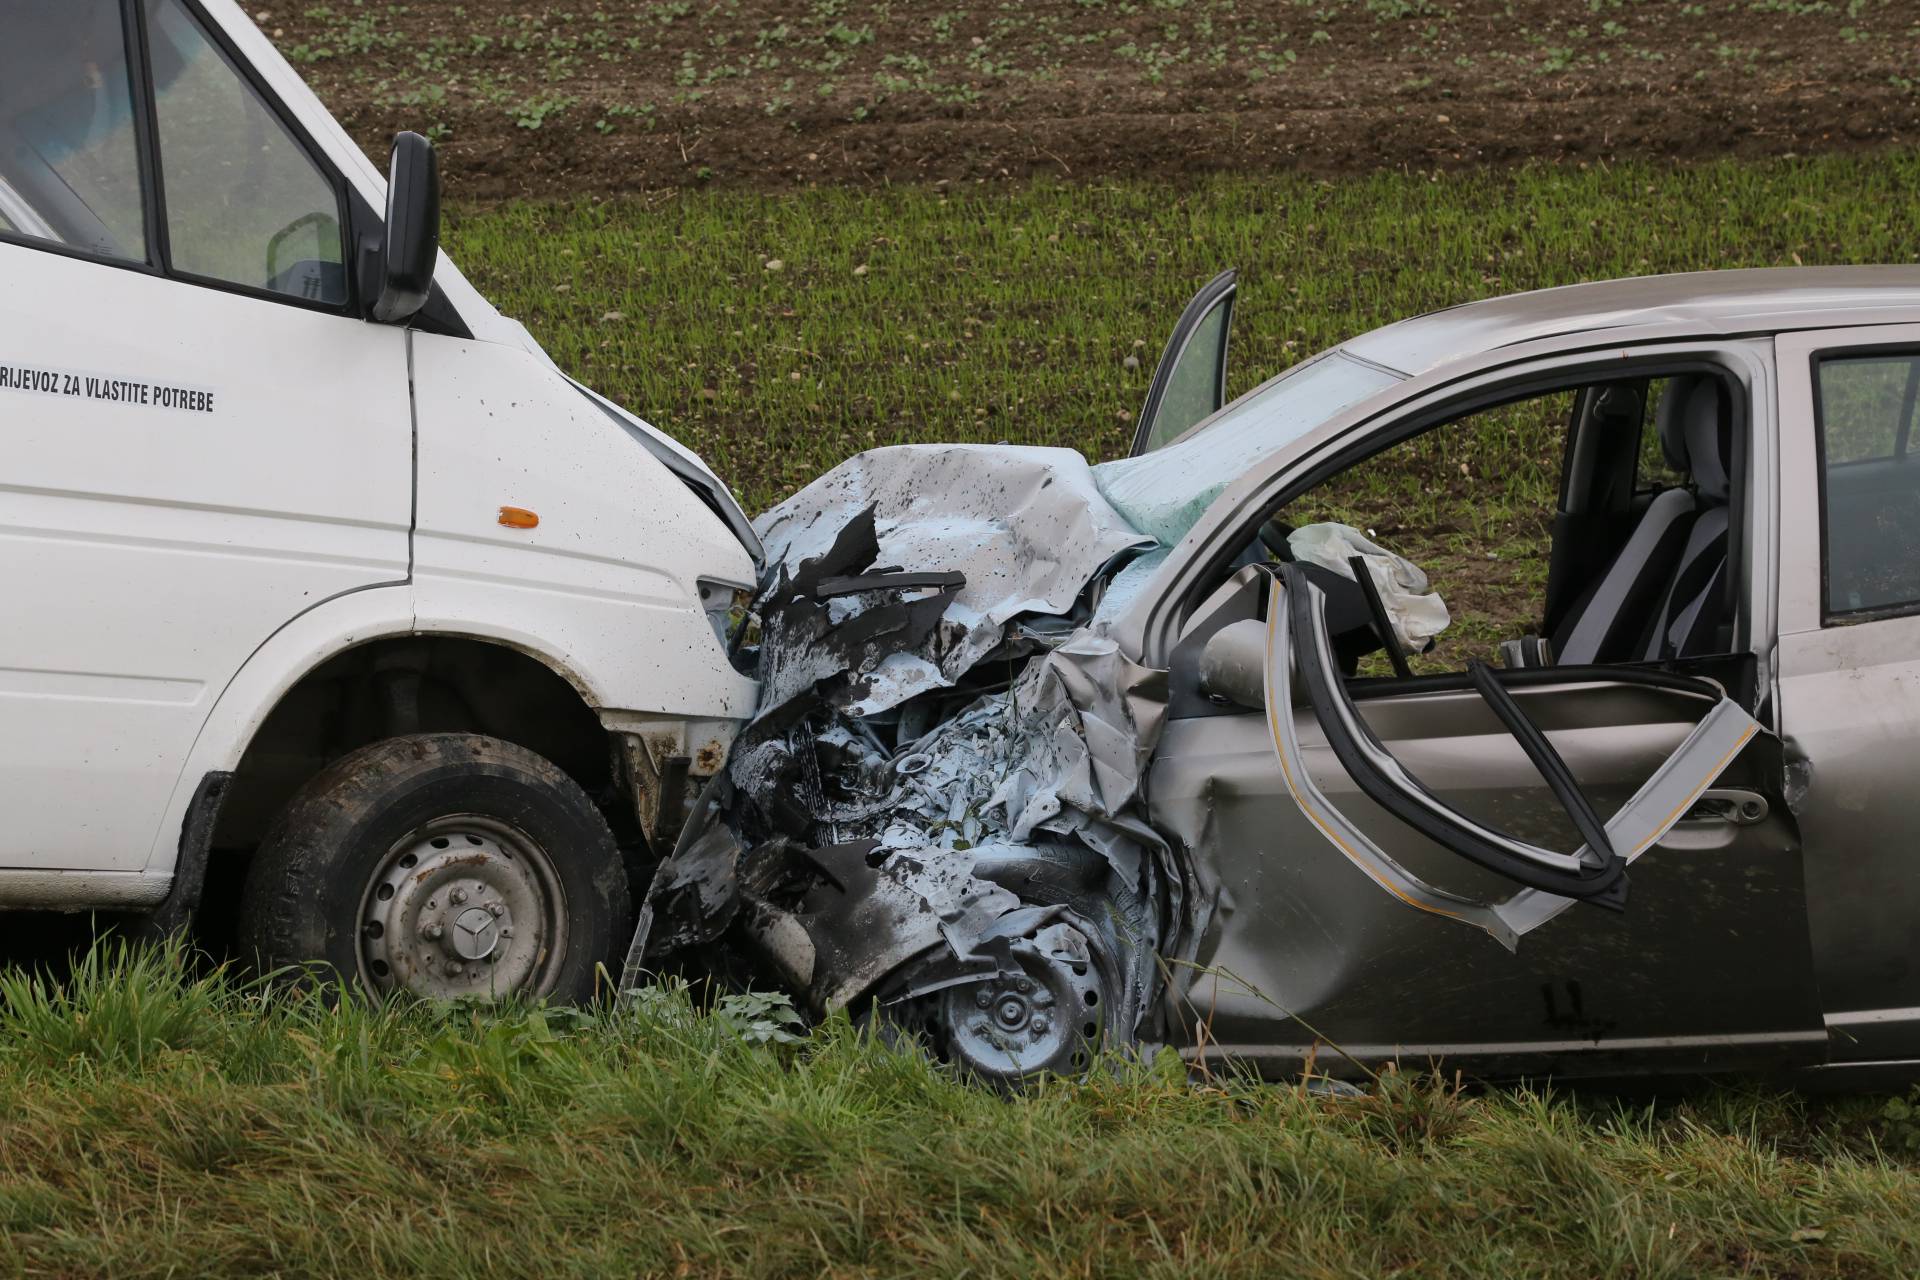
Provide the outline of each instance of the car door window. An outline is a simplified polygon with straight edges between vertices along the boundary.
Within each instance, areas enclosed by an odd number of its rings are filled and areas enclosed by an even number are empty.
[[[1816,370],[1816,400],[1822,463],[1826,609],[1830,616],[1920,605],[1920,464],[1912,456],[1912,440],[1920,428],[1920,352],[1841,355],[1820,360]]]
[[[107,257],[140,261],[147,257],[138,141],[121,8],[110,0],[76,0],[70,3],[29,5],[9,15],[5,39],[0,41],[0,214],[9,233],[55,242]]]
[[[170,261],[177,271],[320,303],[339,305],[347,300],[339,190],[179,0],[146,0]]]
[[[1189,303],[1175,327],[1150,384],[1131,452],[1135,455],[1150,452],[1174,440],[1220,409],[1225,402],[1225,363],[1238,273],[1230,269],[1211,280]]]

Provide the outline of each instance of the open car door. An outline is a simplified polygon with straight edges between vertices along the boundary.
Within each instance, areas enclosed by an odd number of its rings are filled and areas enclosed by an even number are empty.
[[[1168,715],[1149,782],[1156,825],[1194,850],[1199,877],[1218,882],[1222,903],[1183,997],[1211,1041],[1281,1074],[1312,1060],[1444,1060],[1486,1074],[1585,1074],[1808,1064],[1828,1051],[1811,965],[1797,828],[1783,800],[1780,742],[1717,682],[1643,666],[1556,667],[1362,679],[1345,678],[1327,623],[1330,599],[1308,565],[1264,564],[1243,568],[1193,618],[1174,656]]]
[[[1157,365],[1138,422],[1130,456],[1138,456],[1164,446],[1220,409],[1225,403],[1227,354],[1238,272],[1230,268],[1207,283],[1188,304],[1175,327]]]
[[[1681,745],[1605,823],[1552,743],[1504,685],[1517,679],[1565,683],[1581,679],[1578,669],[1495,671],[1476,661],[1469,665],[1467,683],[1513,738],[1583,842],[1571,853],[1554,851],[1505,833],[1452,807],[1407,771],[1368,726],[1350,697],[1326,629],[1326,594],[1296,565],[1278,565],[1271,578],[1263,697],[1280,766],[1295,801],[1336,847],[1381,886],[1410,905],[1478,927],[1512,950],[1521,937],[1581,901],[1621,911],[1628,905],[1628,867],[1693,810],[1727,766],[1762,727],[1715,684],[1651,671],[1610,670],[1583,673],[1612,681],[1647,681],[1699,699],[1705,711]],[[1361,793],[1394,818],[1449,851],[1521,887],[1501,901],[1478,901],[1427,883],[1403,866],[1334,805],[1309,772],[1292,716],[1278,711],[1292,706],[1295,677],[1336,760]],[[1758,815],[1768,807],[1764,796],[1733,791],[1719,798]],[[1382,615],[1376,630],[1391,651],[1396,645]],[[1394,665],[1404,673],[1404,657],[1394,652]],[[1378,595],[1367,589],[1368,602],[1378,609]],[[1359,582],[1370,589],[1371,576],[1362,572]]]

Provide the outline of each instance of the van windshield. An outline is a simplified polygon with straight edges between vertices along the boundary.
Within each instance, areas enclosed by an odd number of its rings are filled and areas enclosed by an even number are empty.
[[[1245,395],[1180,439],[1151,453],[1094,466],[1094,480],[1104,497],[1138,529],[1170,547],[1186,533],[1221,492],[1262,459],[1306,435],[1342,411],[1402,380],[1396,374],[1351,358],[1336,350],[1303,362]]]
[[[139,163],[124,33],[119,4],[85,3],[28,5],[9,15],[7,36],[0,46],[0,208],[15,231],[113,257],[142,260],[147,254]]]

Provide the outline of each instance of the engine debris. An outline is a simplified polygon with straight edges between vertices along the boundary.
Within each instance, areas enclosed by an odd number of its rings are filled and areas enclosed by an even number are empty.
[[[1101,597],[1144,579],[1164,553],[1104,500],[1084,459],[1068,449],[903,445],[854,457],[755,522],[769,554],[757,601],[762,704],[651,887],[624,978],[673,962],[735,973],[741,959],[795,991],[816,1014],[880,1000],[892,1025],[921,1027],[952,1060],[991,1077],[1070,1068],[1108,1031],[1142,1034],[1158,956],[1183,949],[1199,924],[1187,871],[1140,814],[1140,781],[1164,712],[1165,674],[1132,664],[1102,632]]]

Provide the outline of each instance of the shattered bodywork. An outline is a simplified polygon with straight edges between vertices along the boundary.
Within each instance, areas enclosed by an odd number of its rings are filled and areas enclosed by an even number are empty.
[[[668,964],[781,982],[816,1012],[880,1009],[887,1025],[927,1037],[945,1057],[996,1079],[1075,1067],[1095,1042],[1152,1043],[1192,1020],[1178,1009],[1216,912],[1230,910],[1218,839],[1206,834],[1217,797],[1149,806],[1144,786],[1169,709],[1169,675],[1123,653],[1108,624],[1167,554],[1162,537],[1139,529],[1103,495],[1097,472],[1070,450],[906,445],[858,455],[759,519],[769,559],[754,605],[763,702],[652,884],[629,957],[627,983]],[[1672,827],[1757,726],[1710,683],[1669,680],[1710,708],[1679,751],[1604,824],[1576,794],[1561,797],[1586,843],[1567,855],[1477,824],[1430,794],[1381,746],[1346,696],[1328,621],[1327,588],[1367,581],[1380,632],[1396,645],[1427,641],[1448,615],[1418,570],[1344,525],[1292,530],[1282,566],[1254,554],[1235,578],[1250,601],[1268,581],[1265,614],[1223,629],[1208,646],[1204,678],[1268,713],[1273,754],[1299,812],[1373,884],[1399,902],[1488,932],[1507,948],[1581,899],[1620,908],[1627,865]],[[1315,783],[1294,723],[1295,683],[1350,774],[1390,809],[1401,790],[1412,800],[1397,817],[1453,839],[1457,850],[1518,882],[1519,892],[1492,899],[1427,882],[1367,836]],[[1489,672],[1472,678],[1550,777],[1567,769]]]
[[[895,1019],[961,990],[987,1028],[956,1051],[995,1073],[1065,1066],[1084,1050],[1088,1027],[1135,1037],[1145,1016],[1159,956],[1189,946],[1202,909],[1179,859],[1143,817],[1140,784],[1164,711],[1165,674],[1132,663],[1101,628],[1103,594],[1159,548],[1104,501],[1079,454],[1051,449],[909,446],[859,455],[762,518],[758,528],[770,554],[757,605],[763,704],[735,745],[726,778],[711,791],[650,893],[630,967],[739,942],[822,1012],[877,994],[898,1007]]]
[[[1215,897],[1209,872],[1155,830],[1141,788],[1167,709],[1167,672],[1142,666],[1122,650],[1111,631],[1188,529],[1249,465],[1332,415],[1399,381],[1392,371],[1334,354],[1304,362],[1223,415],[1199,438],[1096,467],[1070,449],[924,445],[877,449],[850,459],[756,521],[767,564],[756,600],[761,706],[649,892],[627,966],[631,982],[646,968],[695,956],[723,972],[743,953],[770,968],[821,1012],[878,997],[896,1022],[923,1022],[953,1057],[993,1076],[1069,1066],[1090,1040],[1152,1036],[1152,999],[1170,962],[1192,955]]]

